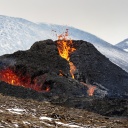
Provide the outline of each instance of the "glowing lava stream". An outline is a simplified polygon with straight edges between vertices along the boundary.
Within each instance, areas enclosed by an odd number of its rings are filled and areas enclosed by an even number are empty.
[[[87,92],[89,96],[93,96],[94,92],[96,88],[96,86],[93,86],[89,84],[83,83],[85,82],[79,82],[84,85],[88,88]]]
[[[74,64],[70,61],[70,54],[76,50],[73,46],[72,40],[68,38],[69,34],[68,36],[68,29],[66,29],[66,32],[58,36],[57,46],[60,56],[65,59],[69,62],[70,69],[70,73],[73,79],[74,79],[74,74],[76,70],[76,68]],[[87,92],[89,96],[93,96],[94,92],[96,88],[96,86],[93,86],[89,84],[83,83],[85,82],[79,82],[88,88]],[[60,72],[60,76],[63,76],[62,71]]]
[[[49,92],[50,90],[50,88],[48,84],[45,84],[45,79],[46,79],[44,75],[43,75],[39,77],[38,76],[35,78],[34,79],[34,83],[31,83],[31,79],[28,75],[24,76],[21,76],[21,74],[17,75],[12,69],[8,68],[5,69],[0,71],[0,80],[12,85],[17,86],[22,86],[28,88],[30,88],[36,91],[41,92]]]
[[[60,56],[65,59],[69,62],[70,69],[70,73],[73,79],[74,79],[74,74],[76,70],[76,68],[72,62],[70,60],[70,54],[76,50],[73,46],[72,40],[68,38],[68,29],[66,29],[66,32],[58,36],[57,46]]]

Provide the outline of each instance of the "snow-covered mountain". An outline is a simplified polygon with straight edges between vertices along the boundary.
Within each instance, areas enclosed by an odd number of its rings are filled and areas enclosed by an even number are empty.
[[[18,50],[26,50],[30,48],[32,44],[36,41],[48,39],[50,39],[57,40],[56,35],[54,32],[55,30],[59,34],[63,32],[68,28],[69,30],[70,37],[75,40],[83,40],[87,41],[91,43],[103,54],[107,57],[114,63],[119,66],[123,69],[128,72],[128,53],[115,46],[114,46],[103,40],[91,34],[81,30],[68,26],[57,25],[53,24],[41,23],[34,23],[24,19],[11,17],[5,16],[0,16],[0,55],[12,53]]]
[[[116,46],[122,49],[127,52],[128,52],[128,38],[124,40],[115,45]]]

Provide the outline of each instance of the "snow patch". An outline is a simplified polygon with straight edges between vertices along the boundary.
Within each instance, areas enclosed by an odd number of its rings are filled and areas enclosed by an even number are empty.
[[[43,120],[47,120],[52,121],[53,119],[49,117],[45,117],[43,116],[38,119]]]
[[[12,109],[7,109],[8,111],[12,113],[21,115],[23,112],[26,112],[26,110],[17,108],[10,108]]]
[[[31,124],[29,122],[25,121],[23,121],[23,124]]]
[[[18,128],[20,126],[17,124],[13,124],[14,126]]]
[[[2,111],[4,110],[0,110],[0,113],[4,112]]]
[[[128,52],[128,48],[126,49],[123,50],[127,52]]]
[[[5,126],[2,126],[0,123],[0,128],[5,128]]]
[[[84,127],[76,125],[71,124],[67,124],[60,122],[54,122],[57,124],[65,127],[76,128],[87,128],[85,127]]]
[[[38,119],[45,121],[46,120],[50,121],[54,121],[55,123],[56,124],[64,127],[77,128],[86,128],[86,126],[82,127],[83,126],[79,126],[75,124],[70,124],[66,123],[68,124],[60,122],[52,118],[43,116]],[[44,122],[42,123],[49,125],[48,123]]]

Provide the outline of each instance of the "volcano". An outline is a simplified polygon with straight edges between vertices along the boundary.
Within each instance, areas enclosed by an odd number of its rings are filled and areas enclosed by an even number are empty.
[[[103,114],[106,110],[105,108],[101,110],[102,105],[98,105],[97,109],[90,108],[89,104],[92,105],[96,105],[96,103],[110,104],[106,98],[125,98],[128,96],[128,73],[127,73],[119,67],[114,64],[107,58],[103,55],[91,44],[87,42],[80,40],[77,41],[73,40],[72,42],[72,46],[75,50],[72,51],[69,56],[69,61],[59,55],[59,51],[57,45],[58,41],[46,40],[43,41],[35,42],[28,51],[18,51],[12,54],[7,54],[0,57],[0,80],[1,78],[0,87],[0,93],[7,95],[15,96],[25,98],[30,98],[38,100],[47,100],[53,102],[51,103],[64,104],[72,107],[72,105],[79,108],[89,108],[99,112]],[[73,72],[73,78],[71,72],[71,67],[69,62],[72,62],[75,69]],[[122,105],[128,101],[123,101],[121,105],[121,106],[126,107],[126,105]],[[116,113],[121,113],[120,110]],[[102,103],[99,99],[103,100]],[[68,39],[67,42],[71,42]],[[111,106],[114,106],[112,102]],[[115,103],[119,102],[119,100],[116,102]],[[126,110],[126,108],[122,110]],[[104,100],[102,98],[106,99]]]
[[[61,56],[58,48],[58,41],[44,40],[46,41],[41,41],[37,42],[31,46],[30,50],[24,51],[18,51],[13,54],[11,54],[5,55],[0,57],[1,71],[0,73],[1,77],[1,81],[14,85],[27,87],[39,91],[43,88],[43,84],[47,83],[48,86],[52,83],[56,83],[55,77],[59,79],[63,79],[67,80],[71,79],[71,81],[76,83],[81,87],[82,82],[86,83],[84,86],[87,84],[90,85],[94,85],[96,87],[95,92],[95,96],[97,95],[101,96],[102,94],[106,95],[121,96],[125,95],[124,96],[128,94],[128,74],[120,68],[111,62],[103,55],[91,44],[87,42],[79,40],[80,41],[72,41],[72,44],[70,40],[67,40],[67,44],[71,44],[72,48],[71,50],[66,46],[70,53],[66,54],[67,51],[63,48],[60,49],[66,52]],[[70,63],[72,63],[75,68],[73,73],[71,73],[71,68]],[[46,88],[42,90],[47,92],[50,88],[50,87],[44,87]],[[70,78],[74,75],[74,81]],[[59,41],[59,43],[64,43],[62,42]],[[62,74],[60,77],[60,73]],[[71,88],[73,89],[75,86]],[[68,84],[68,82],[65,83]],[[62,56],[67,56],[65,57]]]

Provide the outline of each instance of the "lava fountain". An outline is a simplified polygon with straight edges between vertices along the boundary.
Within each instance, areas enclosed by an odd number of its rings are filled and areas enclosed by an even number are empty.
[[[70,61],[70,57],[71,53],[72,53],[76,50],[73,46],[73,43],[71,39],[69,38],[68,29],[66,29],[66,32],[62,34],[57,36],[58,37],[57,46],[59,53],[60,56],[65,59],[69,62],[70,69],[70,73],[73,79],[74,79],[74,74],[76,70],[76,68],[74,64],[72,64],[74,63]],[[93,86],[89,84],[87,84],[83,82],[80,83],[82,84],[88,88],[87,92],[89,96],[93,96],[94,92],[96,88],[96,86]],[[63,76],[62,72],[60,72],[60,76]]]
[[[74,74],[76,70],[76,68],[74,64],[72,64],[74,63],[70,61],[70,57],[71,53],[72,53],[76,50],[73,46],[73,43],[71,39],[69,38],[68,29],[66,29],[66,32],[60,35],[58,35],[57,47],[59,52],[59,54],[62,58],[66,59],[69,63],[70,69],[70,73],[73,79],[74,79]]]

